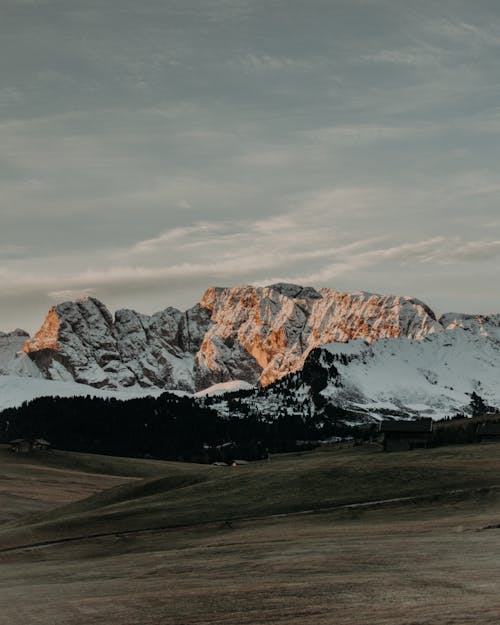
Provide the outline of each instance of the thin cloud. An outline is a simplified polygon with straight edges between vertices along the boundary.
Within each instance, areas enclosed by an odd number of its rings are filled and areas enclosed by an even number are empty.
[[[426,260],[430,262],[437,262],[451,264],[459,262],[494,260],[500,256],[500,240],[495,240],[491,241],[485,240],[480,241],[455,241],[448,244],[447,249],[441,250],[436,250],[434,254]]]
[[[29,247],[21,245],[11,244],[0,244],[0,258],[21,257],[26,256],[29,252]]]
[[[271,279],[266,280],[266,283],[282,280],[302,284],[321,284],[328,283],[338,277],[350,272],[355,272],[368,267],[375,267],[389,262],[403,265],[428,263],[445,264],[460,262],[491,260],[500,255],[500,241],[493,241],[481,240],[468,242],[454,238],[448,238],[441,236],[417,242],[404,243],[386,248],[382,248],[345,255],[339,254],[340,259],[317,270],[306,274],[298,275],[277,276]]]
[[[300,58],[281,57],[269,55],[258,55],[253,53],[249,53],[239,59],[230,61],[230,65],[237,68],[242,68],[247,71],[264,72],[308,71],[319,63],[316,58],[314,62]]]
[[[6,107],[17,104],[24,96],[24,92],[15,87],[4,87],[0,89],[0,107]]]
[[[366,144],[373,144],[383,141],[404,141],[414,137],[421,137],[425,134],[435,132],[438,128],[435,124],[423,124],[408,126],[373,125],[369,124],[349,125],[342,125],[331,127],[320,128],[303,132],[302,135],[305,139],[323,144],[331,144],[334,146]]]
[[[55,291],[50,291],[47,293],[48,297],[58,302],[80,299],[80,298],[94,296],[95,294],[95,290],[86,288],[87,289],[70,289]]]
[[[219,229],[215,224],[205,223],[199,223],[192,226],[173,228],[162,233],[157,237],[140,241],[131,248],[125,252],[125,255],[145,255],[164,248],[164,246],[174,243],[179,243],[186,244],[186,240],[194,236],[204,238]]]
[[[473,24],[468,22],[450,19],[439,19],[428,23],[426,27],[428,31],[437,34],[441,37],[464,46],[466,48],[481,48],[485,46],[494,47],[500,47],[500,29],[497,21],[495,21],[489,26]]]
[[[418,68],[435,65],[442,62],[443,52],[437,49],[430,50],[427,46],[424,48],[408,48],[389,50],[382,50],[373,54],[363,55],[360,57],[363,61],[367,61],[373,63],[378,63],[400,65]]]

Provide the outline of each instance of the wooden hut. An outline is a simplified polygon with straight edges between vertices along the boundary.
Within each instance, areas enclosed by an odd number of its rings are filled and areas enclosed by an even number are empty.
[[[411,421],[407,420],[387,420],[380,423],[379,431],[382,437],[384,451],[405,451],[417,448],[429,447],[433,423],[431,418],[427,419],[420,419]]]
[[[30,439],[18,438],[10,441],[10,448],[12,452],[17,453],[30,453],[33,449],[33,443]]]
[[[500,443],[500,423],[484,422],[479,425],[477,431],[477,441],[483,444],[494,443]]]
[[[15,453],[28,453],[32,452],[36,450],[45,450],[50,447],[50,443],[46,440],[41,438],[33,439],[19,438],[14,440],[10,441],[10,449]]]

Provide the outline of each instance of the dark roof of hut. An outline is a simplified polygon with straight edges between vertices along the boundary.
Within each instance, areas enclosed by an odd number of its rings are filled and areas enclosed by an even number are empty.
[[[385,420],[380,423],[379,431],[383,433],[431,433],[433,420],[429,418],[428,419],[408,420]]]

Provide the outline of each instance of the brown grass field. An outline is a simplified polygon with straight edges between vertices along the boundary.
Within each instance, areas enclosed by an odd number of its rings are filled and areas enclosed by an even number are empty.
[[[391,454],[370,447],[283,455],[267,462],[227,468],[55,452],[19,457],[0,447],[0,625],[268,625],[500,625],[500,445],[469,445]]]

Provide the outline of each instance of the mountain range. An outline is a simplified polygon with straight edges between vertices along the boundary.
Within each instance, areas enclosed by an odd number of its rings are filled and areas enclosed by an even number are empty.
[[[150,316],[126,309],[118,310],[113,316],[103,303],[93,297],[62,303],[50,309],[38,332],[32,337],[21,330],[0,334],[0,373],[3,377],[2,393],[8,393],[9,385],[26,378],[26,385],[48,381],[77,384],[96,394],[118,391],[126,396],[169,391],[194,392],[223,411],[229,410],[215,394],[239,390],[247,410],[296,410],[321,411],[328,405],[372,419],[388,414],[396,416],[442,416],[467,409],[472,393],[479,395],[487,405],[500,405],[500,315],[472,315],[449,313],[438,318],[431,308],[416,298],[360,292],[348,293],[281,283],[263,287],[209,288],[195,306],[183,312],[171,307]]]

